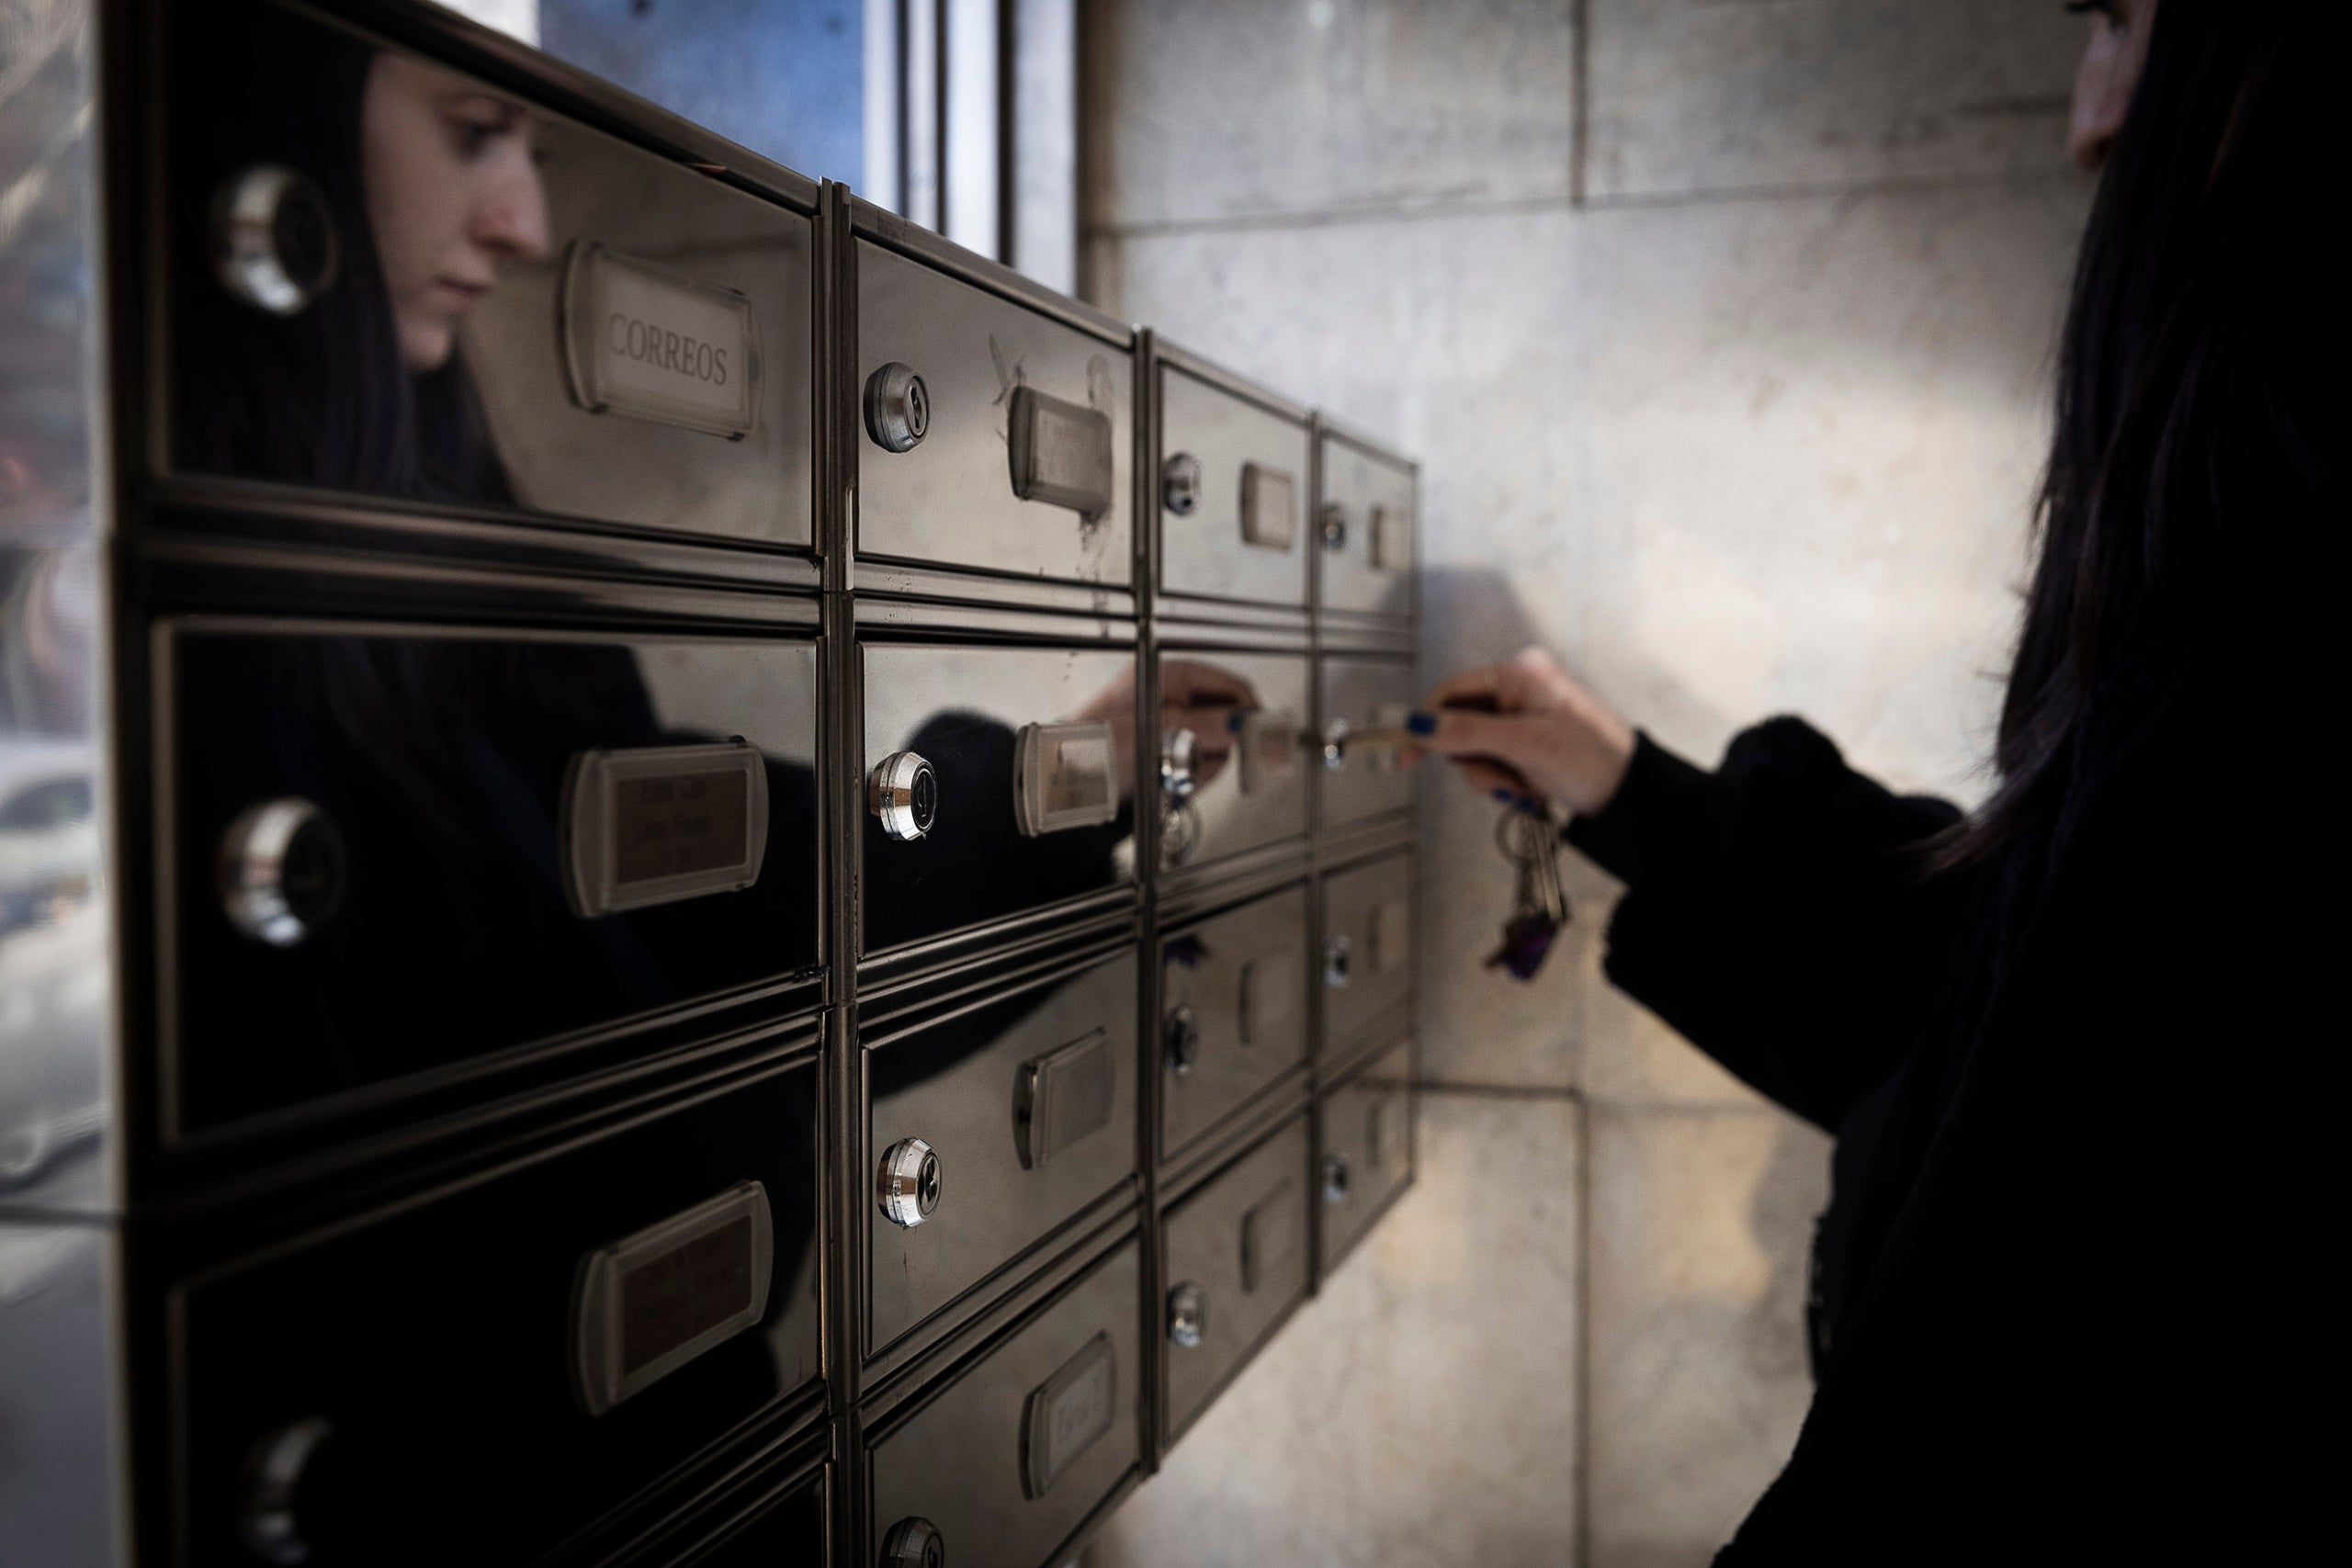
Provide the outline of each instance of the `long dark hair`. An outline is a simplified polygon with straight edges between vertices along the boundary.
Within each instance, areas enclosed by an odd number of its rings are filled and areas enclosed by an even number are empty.
[[[2165,0],[2156,12],[2143,74],[2100,184],[2077,264],[2061,349],[2053,436],[2038,512],[2039,554],[1997,734],[1998,786],[1983,808],[1939,848],[1945,863],[1974,859],[2008,840],[2064,788],[2076,736],[2092,701],[2129,671],[2235,641],[2266,615],[2290,616],[2347,511],[2341,398],[2327,378],[2345,375],[2340,251],[2322,239],[2343,184],[2329,78],[2345,69],[2345,8],[2340,0]]]
[[[166,162],[171,167],[173,457],[178,468],[450,502],[511,503],[514,493],[488,435],[479,397],[460,354],[431,373],[412,374],[401,361],[393,311],[369,222],[361,157],[361,113],[375,47],[341,28],[248,3],[173,8]],[[335,282],[299,315],[277,318],[231,298],[212,276],[209,208],[214,192],[240,171],[265,163],[293,168],[317,185],[335,218],[341,260]]]

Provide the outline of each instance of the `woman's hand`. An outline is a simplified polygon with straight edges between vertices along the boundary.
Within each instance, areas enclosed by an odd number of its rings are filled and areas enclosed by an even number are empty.
[[[1544,650],[1532,646],[1506,660],[1464,672],[1441,683],[1408,722],[1417,740],[1404,754],[1409,761],[1430,750],[1453,758],[1471,783],[1498,794],[1544,798],[1579,815],[1598,814],[1614,796],[1634,752],[1635,733],[1624,719],[1576,681]]]

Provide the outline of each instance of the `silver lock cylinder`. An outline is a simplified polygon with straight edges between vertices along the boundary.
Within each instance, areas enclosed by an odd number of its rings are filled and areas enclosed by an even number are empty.
[[[1348,934],[1342,933],[1329,937],[1325,945],[1324,978],[1327,987],[1333,989],[1344,989],[1351,984],[1352,976],[1352,940]]]
[[[218,858],[218,883],[223,908],[232,924],[247,937],[277,947],[298,946],[334,915],[343,902],[347,880],[347,859],[341,834],[325,810],[307,799],[290,796],[260,803],[239,816],[224,832]]]
[[[1190,516],[1197,510],[1203,489],[1203,468],[1198,458],[1190,453],[1179,452],[1169,457],[1162,467],[1162,498],[1165,508],[1176,516]]]
[[[1175,1286],[1169,1294],[1167,1305],[1169,1339],[1178,1348],[1189,1349],[1201,1346],[1205,1337],[1207,1309],[1205,1292],[1196,1282],[1185,1281]]]
[[[253,1450],[248,1468],[248,1489],[239,1528],[248,1551],[260,1561],[275,1564],[301,1564],[311,1561],[312,1546],[303,1533],[298,1509],[299,1495],[317,1453],[334,1436],[332,1424],[322,1418],[312,1417],[294,1421],[264,1438]]]
[[[1171,808],[1184,807],[1190,803],[1197,789],[1199,746],[1197,736],[1190,728],[1178,728],[1162,737],[1160,760],[1160,780],[1164,801]]]
[[[1188,1002],[1180,1004],[1167,1013],[1163,1027],[1166,1057],[1170,1071],[1180,1078],[1187,1076],[1198,1059],[1202,1042],[1202,1033],[1194,1008]]]
[[[870,438],[888,452],[899,453],[909,452],[925,438],[931,420],[927,388],[922,378],[908,365],[890,361],[870,373],[864,389],[864,420]]]
[[[933,1214],[941,1198],[943,1184],[942,1166],[933,1149],[922,1138],[907,1138],[891,1145],[882,1156],[877,1175],[878,1201],[882,1213],[893,1224],[907,1229],[921,1224]]]
[[[254,165],[229,178],[215,194],[211,213],[215,272],[231,295],[257,309],[284,318],[299,314],[334,284],[339,269],[340,247],[334,210],[318,186],[305,176],[277,164]]]
[[[928,761],[914,751],[900,751],[888,755],[875,766],[868,782],[868,807],[888,837],[904,842],[924,839],[935,823],[938,801],[938,778]]]
[[[1344,1154],[1334,1151],[1325,1155],[1322,1168],[1322,1191],[1325,1202],[1335,1205],[1345,1202],[1350,1196],[1351,1175],[1350,1162]]]
[[[1160,750],[1159,859],[1163,867],[1171,868],[1186,863],[1197,847],[1201,837],[1201,822],[1192,802],[1198,786],[1198,739],[1191,729],[1178,729],[1163,735]]]
[[[881,1568],[945,1568],[944,1536],[931,1521],[918,1517],[910,1517],[894,1523],[883,1540],[880,1557]]]
[[[1327,550],[1335,552],[1345,548],[1349,531],[1347,513],[1341,502],[1327,501],[1317,511],[1317,529],[1322,545]]]
[[[1346,719],[1335,717],[1327,723],[1321,738],[1321,756],[1326,770],[1338,771],[1346,767],[1348,760],[1348,742],[1352,729]]]

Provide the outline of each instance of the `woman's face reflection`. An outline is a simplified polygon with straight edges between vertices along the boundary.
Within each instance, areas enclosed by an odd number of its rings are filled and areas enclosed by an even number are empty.
[[[548,246],[545,193],[536,165],[536,122],[526,107],[442,68],[389,52],[377,55],[368,74],[361,118],[362,164],[368,218],[384,272],[403,362],[417,374],[447,365],[463,316],[494,286],[501,259],[541,257]]]

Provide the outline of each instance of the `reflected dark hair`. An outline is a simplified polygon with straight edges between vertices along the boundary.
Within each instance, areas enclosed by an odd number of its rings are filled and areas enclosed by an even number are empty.
[[[2343,70],[2346,28],[2341,0],[2167,0],[2157,8],[2143,74],[2101,180],[2077,263],[2061,348],[2053,436],[2037,515],[2039,551],[1997,733],[1998,786],[1982,809],[1936,846],[1940,863],[1971,861],[2017,836],[2019,825],[2063,792],[2075,739],[2093,699],[2126,673],[2232,646],[2311,588],[2324,535],[2346,517],[2343,443],[2329,379],[2343,375],[2340,287],[2327,276],[2337,250],[2322,237],[2342,177],[2321,162],[2340,160],[2326,76]]]
[[[171,177],[173,449],[179,468],[458,503],[511,503],[514,492],[490,440],[478,393],[459,354],[430,374],[410,373],[401,355],[394,315],[368,215],[361,156],[361,107],[376,49],[339,28],[272,8],[233,3],[175,8],[164,155]],[[209,201],[228,179],[258,163],[286,165],[313,181],[334,214],[341,260],[335,282],[297,316],[275,317],[231,298],[212,276]]]

